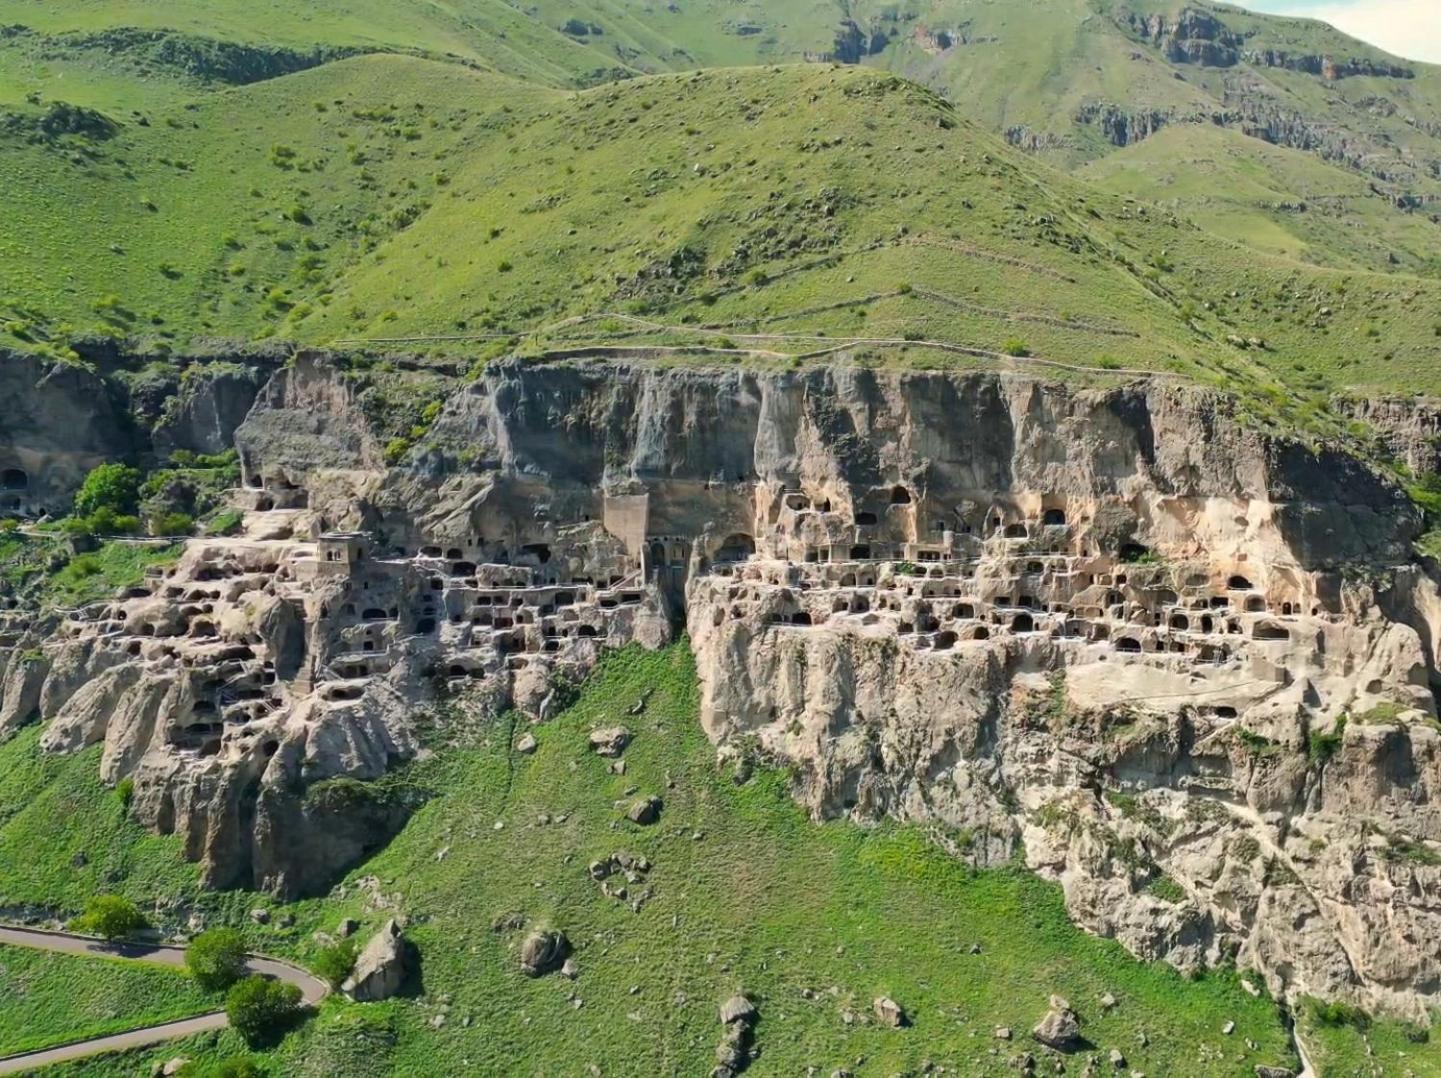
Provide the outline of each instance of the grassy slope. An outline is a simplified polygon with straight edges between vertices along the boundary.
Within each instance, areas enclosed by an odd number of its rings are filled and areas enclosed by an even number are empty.
[[[262,84],[215,94],[156,118],[150,126],[127,125],[120,137],[94,145],[98,160],[65,154],[51,145],[10,145],[0,157],[0,173],[15,213],[0,233],[0,293],[78,325],[104,324],[123,334],[163,333],[174,323],[188,330],[257,337],[288,312],[285,292],[310,291],[347,265],[368,237],[394,228],[393,214],[409,213],[437,195],[437,180],[453,157],[498,138],[505,111],[548,93],[506,81],[502,95],[493,77],[430,61],[377,57],[333,65]]]
[[[1435,1033],[1418,1026],[1392,1020],[1377,1021],[1360,1030],[1348,1025],[1327,1025],[1317,1021],[1314,1010],[1310,1006],[1300,1009],[1299,1027],[1314,1065],[1323,1078],[1372,1078],[1376,1076],[1404,1075],[1416,1078],[1433,1078],[1441,1074],[1441,1046]]]
[[[0,907],[21,907],[34,904],[78,914],[88,897],[98,893],[121,892],[138,901],[170,899],[197,891],[197,875],[194,867],[182,861],[179,840],[150,835],[130,820],[117,794],[104,788],[99,777],[99,747],[68,757],[43,756],[38,750],[39,728],[31,726],[0,746]]]
[[[119,590],[140,584],[150,566],[171,563],[180,556],[181,547],[119,542],[103,543],[92,553],[71,557],[66,541],[58,537],[13,533],[0,536],[0,575],[14,592],[41,606],[71,608],[114,596]],[[51,567],[60,562],[65,563],[58,570]]]
[[[647,0],[542,1],[520,10],[501,0],[460,0],[444,5],[356,0],[327,0],[300,8],[273,0],[238,7],[210,0],[45,4],[32,0],[0,0],[0,26],[8,21],[35,28],[29,38],[0,42],[0,101],[18,101],[27,91],[113,109],[163,108],[200,87],[184,72],[144,71],[144,79],[126,78],[128,55],[106,44],[75,51],[74,36],[134,25],[270,46],[416,50],[449,56],[542,84],[565,87],[623,74],[797,60],[832,50],[843,12],[827,0],[770,1],[699,0],[662,6]],[[1441,158],[1441,127],[1425,123],[1441,116],[1441,68],[1417,64],[1414,79],[1349,78],[1330,84],[1313,75],[1244,65],[1225,70],[1175,64],[1112,17],[1125,9],[1175,14],[1169,0],[1125,5],[1094,0],[1046,0],[1043,12],[1035,4],[976,4],[968,0],[859,0],[844,9],[866,32],[886,35],[887,47],[865,62],[897,71],[947,93],[969,115],[997,133],[1012,128],[1051,139],[1040,152],[1068,168],[1115,152],[1098,125],[1077,122],[1078,110],[1095,102],[1198,119],[1232,107],[1239,85],[1280,113],[1298,115],[1371,151],[1387,192],[1441,193],[1441,184],[1423,165]],[[1327,228],[1325,244],[1287,242],[1290,231],[1224,210],[1213,220],[1223,234],[1257,241],[1261,250],[1316,257],[1318,262],[1390,269],[1389,253],[1397,252],[1402,269],[1435,275],[1435,228],[1423,213],[1405,213],[1378,199],[1365,211],[1366,229]],[[1385,54],[1310,20],[1260,16],[1204,3],[1247,40],[1246,47],[1386,60]],[[941,53],[929,41],[936,31],[951,33],[958,43]],[[568,34],[561,29],[571,18],[600,33]],[[1186,167],[1185,150],[1168,157],[1171,167]],[[1288,186],[1284,199],[1297,202],[1305,190]]]
[[[1388,270],[1392,256],[1412,267],[1436,266],[1441,248],[1441,227],[1422,214],[1398,214],[1390,200],[1372,190],[1364,178],[1299,151],[1275,146],[1228,129],[1209,126],[1169,127],[1151,138],[1103,158],[1080,170],[1078,176],[1105,190],[1154,202],[1199,222],[1209,231],[1278,255],[1341,268]]]
[[[509,1073],[522,1058],[528,1073],[574,1073],[593,1061],[607,1074],[704,1074],[713,1063],[718,1004],[737,989],[753,993],[762,1011],[756,1074],[796,1074],[813,1064],[825,1073],[865,1056],[864,1074],[894,1074],[933,1059],[966,1074],[1007,1074],[1053,990],[1072,1000],[1100,1054],[1118,1046],[1136,1068],[1152,1074],[1249,1075],[1255,1062],[1286,1063],[1291,1055],[1274,1005],[1250,997],[1228,973],[1188,981],[1163,965],[1138,964],[1113,943],[1088,937],[1067,923],[1058,890],[1018,871],[971,872],[910,829],[811,823],[790,799],[782,775],[764,773],[742,787],[720,768],[698,725],[694,665],[683,646],[656,653],[633,650],[610,657],[575,707],[536,732],[541,746],[530,758],[509,751],[512,730],[505,721],[481,732],[482,744],[447,749],[407,774],[438,792],[395,841],[327,899],[295,904],[295,927],[246,928],[268,950],[306,953],[311,932],[356,915],[370,931],[394,912],[406,915],[423,956],[424,995],[360,1008],[339,1000],[267,1058],[273,1074]],[[512,913],[565,931],[575,946],[579,978],[526,979],[515,956],[523,933],[493,930],[492,921]],[[590,861],[624,848],[651,859],[650,899],[638,912],[602,894],[585,870]],[[589,729],[624,719],[636,734],[621,777],[585,748]],[[841,1012],[868,1015],[873,998],[887,992],[907,1007],[915,1026],[895,1032],[863,1018],[847,1025]],[[665,797],[661,823],[642,829],[620,819],[631,788]],[[171,1046],[138,1057],[223,1056],[238,1050],[229,1034],[216,1046]],[[142,1065],[135,1056],[66,1073],[129,1074]],[[623,713],[648,688],[656,690],[643,717]],[[378,910],[360,880],[374,878],[388,905]],[[1009,1045],[991,1038],[996,1024],[1017,1030]],[[1107,1014],[1097,1001],[1108,990],[1121,1002]]]
[[[0,1056],[187,1017],[218,1008],[217,998],[202,991],[179,970],[143,963],[49,954],[18,947],[0,946]]]
[[[0,176],[20,205],[0,222],[0,317],[32,339],[89,329],[183,341],[196,334],[283,335],[312,340],[540,330],[577,315],[638,311],[659,324],[715,324],[717,331],[650,334],[651,341],[717,343],[722,332],[744,345],[787,353],[819,349],[839,338],[925,338],[996,351],[1015,340],[1039,356],[1078,364],[1171,370],[1218,382],[1435,388],[1436,285],[1394,275],[1320,273],[1283,260],[1262,260],[1173,219],[1111,199],[1005,148],[911,85],[863,70],[813,66],[660,76],[565,96],[426,60],[370,56],[211,96],[94,146],[97,158],[77,158],[48,145],[13,145],[0,158]],[[537,335],[532,345],[611,340],[634,325],[597,323]],[[890,362],[970,362],[927,349],[859,345]],[[1270,351],[1237,352],[1226,336],[1264,337]],[[811,334],[806,340],[744,339],[742,334]]]

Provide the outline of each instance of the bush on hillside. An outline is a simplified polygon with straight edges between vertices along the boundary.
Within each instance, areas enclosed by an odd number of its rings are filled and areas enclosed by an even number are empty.
[[[355,940],[346,939],[326,947],[319,952],[311,964],[313,971],[328,982],[332,987],[338,989],[352,971],[358,952],[358,946]]]
[[[275,1042],[286,1032],[299,1016],[302,996],[299,988],[294,985],[272,980],[253,974],[234,984],[227,993],[226,1012],[231,1026],[252,1046]]]
[[[193,979],[206,991],[219,991],[227,989],[244,976],[246,965],[246,951],[241,934],[236,929],[223,927],[206,930],[195,937],[186,949],[185,963]]]
[[[96,466],[87,476],[75,498],[75,511],[77,516],[88,516],[106,508],[115,515],[129,515],[136,511],[142,475],[138,469],[118,463],[109,463]]]
[[[123,897],[115,895],[98,895],[88,901],[83,914],[71,921],[69,926],[72,931],[100,936],[109,941],[113,942],[131,935],[146,926],[146,920],[134,903]]]

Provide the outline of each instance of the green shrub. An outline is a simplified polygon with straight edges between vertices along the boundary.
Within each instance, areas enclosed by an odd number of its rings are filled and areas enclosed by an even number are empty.
[[[137,507],[140,485],[142,477],[138,469],[118,463],[109,463],[97,466],[88,474],[76,496],[75,509],[77,515],[87,516],[106,508],[115,514],[133,514]]]
[[[1171,877],[1161,874],[1146,885],[1146,891],[1163,901],[1173,904],[1179,904],[1185,901],[1187,892]]]
[[[152,536],[161,537],[173,537],[186,536],[192,533],[194,529],[194,519],[188,514],[181,512],[165,512],[151,518],[149,524],[149,532]]]
[[[128,776],[120,780],[116,787],[116,794],[124,810],[128,812],[134,796],[134,779]]]
[[[71,576],[82,579],[100,575],[103,571],[103,566],[98,556],[87,553],[78,556],[72,559],[67,567]]]
[[[237,510],[226,510],[216,515],[208,526],[207,531],[210,535],[227,536],[235,534],[242,528],[244,514]]]
[[[1003,353],[1009,356],[1018,357],[1025,357],[1031,354],[1029,348],[1025,342],[1017,338],[1010,338],[1002,346]]]
[[[1325,734],[1314,731],[1308,735],[1308,754],[1312,763],[1323,768],[1341,747],[1347,719],[1343,714],[1338,720],[1333,733]]]
[[[194,980],[206,991],[216,992],[227,989],[241,979],[245,973],[247,956],[243,938],[237,930],[223,927],[206,930],[195,937],[188,945],[185,955],[186,966]]]
[[[322,949],[311,963],[313,971],[328,982],[334,988],[338,989],[352,971],[358,952],[358,946],[355,940],[345,939]]]
[[[402,459],[411,447],[411,443],[408,439],[401,437],[396,437],[387,444],[384,450],[384,460],[389,465],[395,465]]]
[[[272,981],[258,975],[251,975],[231,986],[226,999],[226,1013],[231,1026],[252,1046],[272,1043],[280,1038],[298,1018],[302,996],[298,987],[284,982]]]
[[[83,914],[70,922],[70,929],[77,932],[98,935],[112,942],[126,937],[146,926],[145,918],[131,900],[115,895],[100,895],[91,898],[87,903]]]
[[[209,1066],[193,1064],[188,1065],[180,1071],[182,1078],[264,1078],[266,1072],[249,1056],[230,1058]]]
[[[1325,1003],[1317,1001],[1312,1004],[1312,1012],[1315,1019],[1319,1024],[1332,1027],[1348,1026],[1363,1032],[1371,1026],[1371,1017],[1359,1007],[1339,1001]]]

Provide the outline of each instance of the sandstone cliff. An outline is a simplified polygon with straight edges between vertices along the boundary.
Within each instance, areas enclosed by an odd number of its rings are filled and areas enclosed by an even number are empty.
[[[557,676],[580,676],[604,647],[663,641],[683,623],[699,657],[705,728],[724,753],[757,752],[798,765],[797,794],[817,816],[896,817],[933,825],[960,857],[994,864],[1016,855],[1061,882],[1075,918],[1144,955],[1191,967],[1233,958],[1284,995],[1308,992],[1416,1013],[1441,974],[1433,940],[1441,924],[1441,751],[1434,704],[1441,593],[1410,550],[1422,522],[1396,484],[1355,458],[1244,426],[1223,395],[1156,382],[1100,391],[990,375],[843,369],[761,372],[602,362],[496,363],[469,385],[449,383],[422,435],[390,464],[365,384],[322,357],[305,356],[272,377],[234,436],[242,458],[245,534],[194,542],[179,566],[127,596],[17,631],[0,680],[0,730],[40,713],[52,752],[103,741],[106,778],[135,777],[137,813],[154,827],[182,832],[212,881],[312,892],[396,827],[409,807],[371,796],[367,783],[419,750],[418,705],[461,687],[542,720],[555,708]]]

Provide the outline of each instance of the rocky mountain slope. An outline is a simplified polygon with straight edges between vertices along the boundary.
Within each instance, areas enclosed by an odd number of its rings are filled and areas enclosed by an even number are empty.
[[[1409,552],[1421,518],[1395,484],[1353,457],[1247,429],[1223,395],[1155,383],[1100,391],[997,376],[833,370],[795,373],[671,370],[642,363],[494,364],[472,384],[447,391],[430,427],[392,467],[345,371],[318,356],[276,372],[238,428],[246,528],[237,538],[192,540],[179,563],[126,594],[64,615],[11,611],[0,722],[48,721],[43,747],[65,752],[103,741],[106,779],[132,778],[139,819],[182,836],[210,882],[312,893],[404,822],[404,806],[370,801],[363,786],[418,751],[415,704],[465,686],[543,720],[607,645],[658,644],[683,625],[696,647],[705,728],[724,752],[756,752],[797,766],[797,793],[817,817],[897,818],[945,825],[958,855],[987,866],[1017,855],[1064,883],[1073,916],[1140,954],[1190,968],[1231,960],[1261,973],[1277,996],[1319,995],[1420,1017],[1437,972],[1431,938],[1437,877],[1435,651],[1441,605],[1432,573]]]
[[[1441,662],[1441,310],[1435,201],[1441,194],[1441,75],[1311,24],[1212,4],[1136,0],[583,3],[174,3],[0,3],[0,620],[0,906],[12,916],[54,917],[100,886],[130,891],[168,932],[231,922],[300,958],[330,941],[333,916],[405,921],[427,970],[411,999],[330,1007],[268,1061],[284,1073],[443,1073],[525,1059],[543,1069],[632,1072],[878,1070],[1288,1075],[1313,1047],[1338,1072],[1441,1073],[1428,1039],[1441,975]],[[755,990],[717,1032],[692,997]],[[1024,1018],[1016,995],[1038,978],[1067,996]]]

